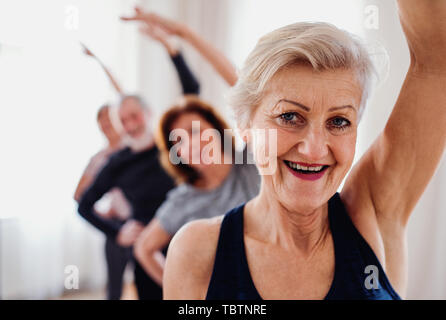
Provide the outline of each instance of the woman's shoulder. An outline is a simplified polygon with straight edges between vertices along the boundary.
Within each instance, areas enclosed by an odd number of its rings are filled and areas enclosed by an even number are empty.
[[[168,250],[164,278],[165,288],[165,298],[170,299],[202,299],[205,297],[212,273],[221,224],[223,219],[223,215],[211,218],[194,220],[184,225],[175,235],[171,241]],[[174,285],[179,281],[184,284],[180,286]]]
[[[203,253],[203,257],[207,258],[210,251],[216,251],[217,244],[221,225],[224,216],[223,215],[205,219],[198,219],[187,223],[176,233],[171,242],[169,249],[173,251],[177,250],[181,250],[181,252],[194,252],[195,255],[199,256]]]

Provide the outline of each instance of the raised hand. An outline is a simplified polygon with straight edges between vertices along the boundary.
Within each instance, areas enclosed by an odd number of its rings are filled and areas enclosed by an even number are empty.
[[[95,58],[96,57],[86,46],[86,45],[81,42],[80,41],[80,45],[83,47],[84,53],[85,54],[87,55]]]
[[[159,27],[155,25],[147,24],[140,26],[139,31],[150,38],[159,42],[165,47],[169,54],[169,55],[174,56],[178,54],[178,50],[176,46],[170,41],[169,36],[164,30]]]
[[[175,21],[161,16],[155,13],[151,12],[144,12],[140,7],[135,7],[134,11],[134,15],[129,17],[121,17],[121,20],[126,21],[139,21],[144,23],[153,27],[157,27],[163,29],[166,34],[173,35],[182,36],[186,26],[181,23]]]
[[[118,83],[109,70],[96,55],[93,54],[86,46],[86,45],[81,42],[80,43],[86,55],[91,57],[95,59],[103,69],[110,81],[117,93],[121,95],[123,94],[123,91]]]
[[[232,86],[237,82],[237,74],[235,68],[229,60],[224,55],[224,54],[186,25],[176,21],[161,16],[152,12],[144,12],[140,7],[135,7],[134,15],[129,17],[120,17],[124,21],[138,21],[151,28],[157,28],[162,30],[168,35],[176,35],[193,46],[214,68],[227,83]],[[148,34],[152,36],[152,32],[159,32],[152,30],[147,30]]]

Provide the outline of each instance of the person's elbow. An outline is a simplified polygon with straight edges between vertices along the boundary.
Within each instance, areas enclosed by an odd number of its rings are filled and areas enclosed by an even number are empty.
[[[86,197],[81,196],[77,201],[78,201],[78,211],[79,215],[85,218],[87,217],[90,211],[90,206],[85,198]]]
[[[146,239],[138,239],[135,243],[133,247],[133,253],[136,259],[141,262],[147,260],[147,257],[149,257],[154,254],[157,250],[155,247],[150,244],[150,242],[146,241],[144,240]]]

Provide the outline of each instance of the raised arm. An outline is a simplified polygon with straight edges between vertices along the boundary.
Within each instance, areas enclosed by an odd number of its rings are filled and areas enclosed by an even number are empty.
[[[79,203],[81,197],[85,190],[90,186],[93,179],[92,178],[92,177],[84,172],[82,176],[79,181],[77,186],[73,197],[75,201]]]
[[[172,36],[159,26],[145,23],[140,26],[140,32],[152,39],[162,44],[168,53],[177,71],[182,88],[183,94],[193,94],[198,95],[200,90],[200,84],[189,68],[177,46],[176,47],[169,38]],[[140,9],[136,8],[135,11],[135,17],[121,19],[125,21],[139,21],[139,17],[144,15]]]
[[[81,43],[81,45],[84,49],[84,53],[89,56],[96,60],[102,68],[106,74],[110,81],[112,85],[116,91],[119,95],[123,95],[123,91],[118,83],[107,67],[103,64],[101,60],[90,51],[85,45]]]
[[[236,69],[226,57],[209,42],[201,37],[186,25],[166,18],[154,13],[148,13],[139,8],[135,8],[135,14],[131,17],[122,17],[123,20],[128,21],[140,21],[148,25],[156,26],[160,27],[170,34],[178,36],[192,45],[214,68],[231,87],[236,83],[237,79]]]
[[[346,193],[350,199],[361,198],[361,192],[368,193],[379,223],[383,230],[391,223],[404,228],[412,211],[438,166],[446,145],[446,58],[446,1],[438,0],[427,1],[409,0],[399,0],[398,4],[401,22],[410,50],[411,63],[397,101],[384,130],[352,171],[345,185]]]

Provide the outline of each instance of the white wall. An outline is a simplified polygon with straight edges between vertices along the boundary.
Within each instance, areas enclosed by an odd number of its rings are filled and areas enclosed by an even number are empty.
[[[105,283],[105,265],[103,255],[103,236],[77,215],[77,207],[72,197],[79,178],[90,157],[103,146],[104,140],[99,131],[95,120],[98,108],[107,101],[114,101],[116,97],[102,70],[94,61],[83,54],[78,42],[82,41],[108,65],[126,90],[135,90],[138,86],[137,59],[139,51],[136,27],[119,21],[118,15],[132,10],[133,1],[109,0],[46,0],[42,1],[22,0],[2,0],[0,4],[0,105],[2,160],[0,168],[0,191],[2,198],[0,209],[0,285],[2,298],[46,298],[60,294],[64,289],[65,265],[75,265],[79,267],[81,289],[103,287]]]

